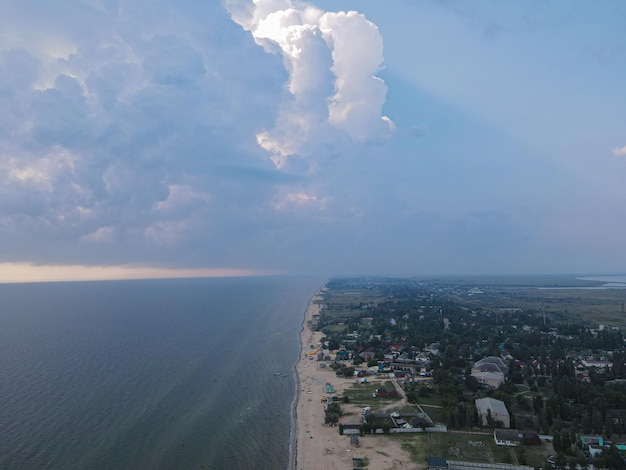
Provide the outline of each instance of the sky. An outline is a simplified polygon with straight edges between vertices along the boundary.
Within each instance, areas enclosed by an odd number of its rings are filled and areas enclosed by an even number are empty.
[[[310,0],[146,1],[142,0],[4,0],[0,10],[0,281],[6,280],[258,274],[377,275],[623,273],[626,254],[626,4],[620,0],[502,2],[498,0]]]

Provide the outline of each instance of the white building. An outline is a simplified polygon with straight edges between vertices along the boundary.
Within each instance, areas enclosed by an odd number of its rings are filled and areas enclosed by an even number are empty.
[[[501,373],[506,376],[509,371],[508,365],[502,358],[494,356],[488,356],[476,362],[472,368],[472,373],[476,372],[497,372]]]
[[[478,372],[471,374],[477,381],[480,385],[486,386],[492,388],[497,388],[505,382],[504,374],[497,372]]]
[[[482,398],[474,400],[479,415],[481,418],[483,427],[489,425],[488,416],[491,415],[492,420],[496,425],[496,427],[506,428],[510,428],[510,416],[504,402],[491,398]]]

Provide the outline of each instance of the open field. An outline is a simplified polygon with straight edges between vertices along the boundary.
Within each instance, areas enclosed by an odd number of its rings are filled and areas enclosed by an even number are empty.
[[[327,325],[324,330],[330,334],[336,334],[347,333],[347,326],[343,325],[331,324],[333,325]]]
[[[523,446],[516,448],[512,448],[495,445],[491,433],[479,434],[473,433],[426,433],[398,435],[392,435],[387,438],[400,442],[403,449],[411,455],[412,462],[422,462],[426,460],[428,455],[439,456],[451,460],[460,460],[489,463],[522,463],[525,458],[526,465],[541,467],[545,462],[545,458],[554,451],[552,447],[548,442],[538,446]]]
[[[545,312],[546,316],[558,320],[589,322],[613,326],[626,327],[626,288],[601,288],[605,282],[582,279],[572,276],[476,276],[463,278],[451,277],[442,277],[424,280],[414,279],[401,281],[408,283],[419,284],[427,288],[437,287],[446,295],[461,301],[469,308],[483,308],[492,310],[521,309],[525,311]],[[339,288],[329,289],[323,292],[324,314],[333,320],[354,318],[363,315],[362,305],[373,305],[390,300],[390,287],[394,280],[355,279],[342,283]],[[468,290],[474,287],[480,288],[484,293],[468,297]]]
[[[364,383],[355,383],[345,391],[350,398],[351,403],[355,404],[362,407],[369,406],[375,411],[379,408],[387,407],[395,402],[398,402],[399,406],[402,399],[401,397],[395,398],[390,398],[380,399],[371,395],[379,388],[389,389],[394,387],[393,383],[388,380],[377,380]],[[400,395],[403,396],[404,392],[400,391]]]
[[[626,327],[626,316],[623,305],[626,300],[626,289],[562,289],[499,287],[483,287],[484,294],[465,300],[467,306],[476,308],[480,307],[494,310],[512,308],[528,311],[542,312],[557,321],[574,321],[589,322],[614,326]]]

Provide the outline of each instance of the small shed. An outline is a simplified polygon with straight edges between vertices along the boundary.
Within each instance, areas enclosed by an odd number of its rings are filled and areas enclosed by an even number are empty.
[[[517,430],[505,429],[494,429],[494,439],[496,444],[499,445],[514,447],[520,445],[520,435]]]

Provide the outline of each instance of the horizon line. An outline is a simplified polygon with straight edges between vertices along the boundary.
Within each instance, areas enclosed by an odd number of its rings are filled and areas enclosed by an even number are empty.
[[[128,264],[114,265],[87,265],[73,264],[69,265],[55,264],[44,265],[29,263],[22,263],[0,262],[0,284],[22,283],[100,281],[155,279],[230,277],[263,276],[280,274],[272,271],[249,268],[170,268],[145,266]]]

